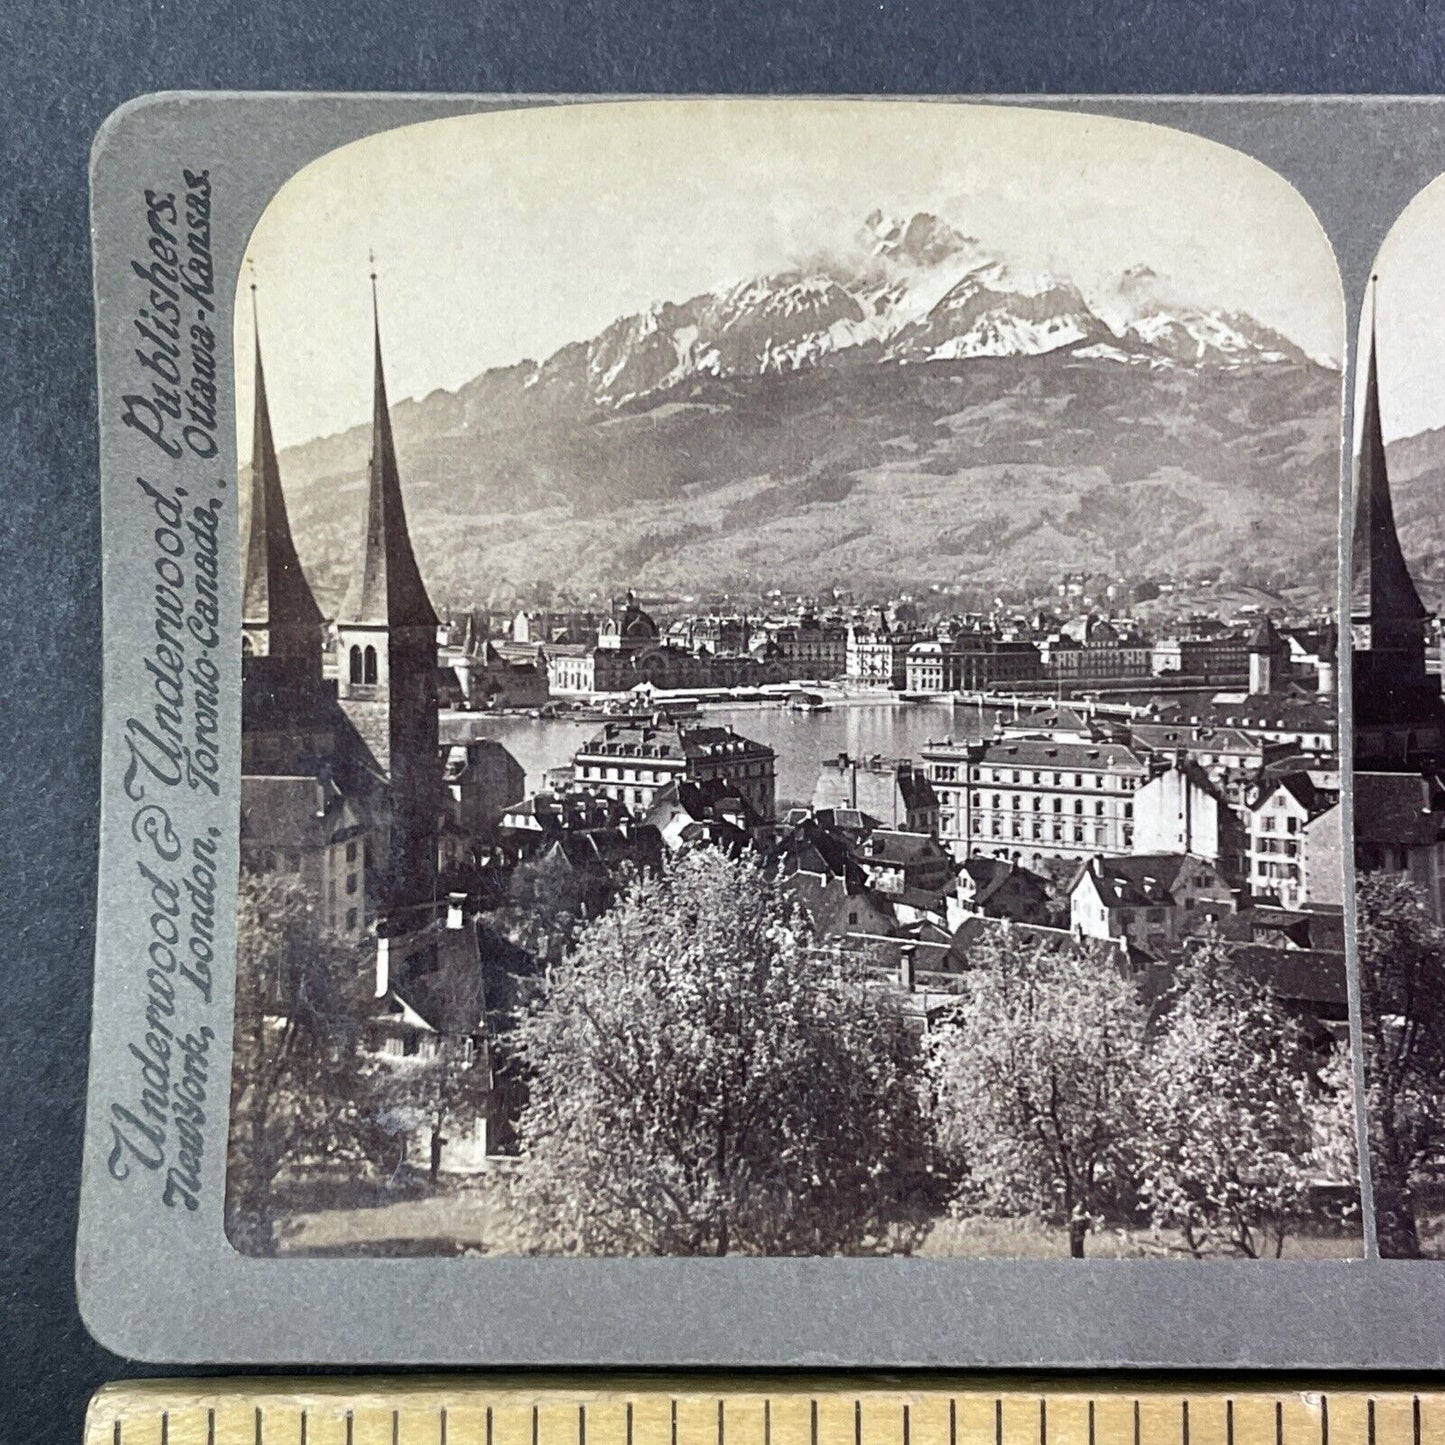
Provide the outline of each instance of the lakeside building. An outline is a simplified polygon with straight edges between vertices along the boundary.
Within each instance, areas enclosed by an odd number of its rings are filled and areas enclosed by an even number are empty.
[[[847,629],[845,652],[845,674],[851,680],[902,690],[907,687],[907,660],[910,648],[917,642],[925,640],[916,630],[891,628],[886,620],[881,619],[874,625],[851,623]]]
[[[963,633],[948,639],[927,639],[910,645],[904,660],[904,688],[911,694],[942,694],[960,691],[975,691],[1022,682],[1035,682],[1043,675],[1039,649],[1031,640],[1000,637],[989,633]]]
[[[828,680],[843,676],[848,668],[847,640],[848,628],[840,622],[821,621],[811,614],[804,614],[795,621],[769,628],[767,634],[777,650],[778,659],[787,673],[787,680],[803,679]]]
[[[687,639],[690,645],[661,637],[656,623],[630,592],[623,605],[601,620],[595,640],[544,642],[539,649],[551,694],[574,697],[628,692],[645,685],[664,690],[696,690],[748,687],[790,681],[788,672],[769,643],[756,653],[745,649],[715,652],[706,637],[718,639],[735,634],[739,644],[747,638],[747,619],[709,619],[681,624],[676,637]]]
[[[550,699],[550,684],[543,646],[526,638],[531,624],[525,613],[518,614],[513,627],[523,634],[522,640],[489,636],[483,618],[471,612],[465,618],[442,629],[445,638],[439,654],[439,664],[452,678],[459,706],[472,710],[495,708],[531,708],[544,706]]]
[[[1338,712],[1333,698],[1304,696],[1261,697],[1241,696],[1177,703],[1131,723],[1134,740],[1150,749],[1164,751],[1185,747],[1201,753],[1237,751],[1240,736],[1250,739],[1253,750],[1278,749],[1322,758],[1335,755],[1338,744]],[[1212,739],[1220,739],[1222,746],[1210,748]]]
[[[485,737],[443,745],[443,782],[451,803],[452,820],[463,836],[481,842],[491,842],[505,810],[525,797],[525,771],[509,751],[498,741]]]
[[[1147,761],[1124,744],[1085,744],[1041,739],[1008,738],[992,741],[930,744],[921,754],[940,804],[939,837],[959,861],[981,854],[1010,859],[1035,868],[1050,858],[1079,861],[1094,853],[1126,854],[1133,850],[1135,795],[1151,775]]]
[[[1206,684],[1245,683],[1249,673],[1249,638],[1245,633],[1236,631],[1218,635],[1169,638],[1156,641],[1151,648],[1151,670],[1158,677],[1175,676],[1198,679]]]
[[[652,722],[608,723],[573,755],[572,772],[574,785],[616,800],[638,815],[651,808],[660,792],[682,781],[705,784],[716,781],[727,785],[766,822],[775,818],[775,755],[773,749],[739,735],[730,728],[664,721],[660,716]]]
[[[1064,685],[1103,680],[1143,679],[1152,676],[1152,649],[1148,641],[1132,626],[1095,616],[1091,614],[1045,640],[1040,646],[1043,677]]]

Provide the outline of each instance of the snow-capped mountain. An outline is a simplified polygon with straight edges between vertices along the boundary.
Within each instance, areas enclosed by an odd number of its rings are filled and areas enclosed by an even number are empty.
[[[875,213],[835,252],[626,315],[545,359],[486,370],[457,389],[399,401],[392,408],[413,537],[435,599],[459,602],[544,582],[584,594],[640,584],[689,590],[777,581],[896,588],[901,581],[1039,579],[1106,560],[1123,571],[1216,568],[1220,577],[1313,577],[1326,592],[1334,563],[1339,376],[1251,318],[1193,304],[1142,267],[1093,292],[1063,278],[1029,275],[930,214],[900,220]],[[289,450],[281,459],[294,525],[315,583],[327,597],[343,594],[359,531],[370,439],[366,424]]]
[[[1126,364],[1236,367],[1308,360],[1293,343],[1247,316],[1159,299],[1158,277],[1140,267],[1121,276],[1113,325],[1067,279],[1023,276],[936,216],[921,212],[903,221],[874,211],[843,253],[622,317],[590,340],[564,349],[537,368],[537,380],[583,363],[582,385],[598,405],[615,406],[703,377],[757,376],[795,371],[824,364],[928,362],[1063,352]]]

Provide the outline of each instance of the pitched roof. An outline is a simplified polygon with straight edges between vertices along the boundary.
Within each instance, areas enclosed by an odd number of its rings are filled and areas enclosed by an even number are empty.
[[[919,888],[908,888],[892,896],[893,902],[902,904],[921,913],[935,914],[940,917],[947,917],[947,895],[936,891],[930,891]]]
[[[773,749],[736,733],[730,728],[713,725],[694,726],[664,719],[660,716],[649,722],[631,721],[609,722],[578,750],[578,755],[598,755],[610,757],[635,757],[694,761],[725,756],[772,757]]]
[[[1076,946],[1077,941],[1069,931],[1046,926],[978,916],[970,916],[963,919],[953,935],[952,954],[965,963],[972,948],[987,941],[1004,940],[1035,942],[1057,949],[1067,949]]]
[[[1106,742],[1090,743],[1023,738],[1005,738],[974,745],[970,749],[981,763],[992,766],[1009,766],[1061,770],[1100,770],[1142,775],[1148,771],[1143,760],[1123,744]],[[956,755],[970,745],[960,744],[930,744],[923,749],[924,755]]]
[[[1333,697],[1315,695],[1254,695],[1229,702],[1177,703],[1160,710],[1153,718],[1140,719],[1134,726],[1138,731],[1170,725],[1179,729],[1230,726],[1252,729],[1280,729],[1302,732],[1334,729],[1337,719],[1337,709]]]
[[[320,848],[359,828],[359,816],[333,780],[312,775],[243,775],[241,782],[240,832],[243,842],[258,846]]]
[[[854,856],[864,862],[871,861],[902,865],[915,862],[935,862],[948,856],[932,834],[877,828],[854,850]]]
[[[1288,794],[1312,817],[1328,809],[1337,801],[1337,795],[1328,792],[1317,786],[1306,771],[1294,771],[1278,777],[1271,786],[1261,788],[1252,806],[1255,811],[1262,809],[1281,789]]]
[[[679,777],[655,794],[646,816],[651,821],[680,812],[696,822],[708,820],[727,822],[746,829],[760,826],[763,820],[757,812],[726,778],[713,778],[697,781]]]
[[[1354,776],[1354,834],[1357,841],[1421,847],[1431,846],[1445,839],[1445,786],[1435,775],[1418,773],[1388,773],[1355,771]]]
[[[1172,890],[1189,855],[1178,853],[1157,853],[1094,858],[1085,872],[1092,878],[1106,906],[1162,906],[1172,901]]]
[[[811,818],[824,828],[837,832],[863,835],[883,826],[881,820],[859,808],[838,808],[802,809],[800,819],[789,818],[793,823]]]
[[[1041,899],[1049,897],[1049,884],[1043,877],[1025,869],[1011,860],[976,855],[965,861],[960,870],[974,882],[973,906],[983,906],[997,893],[1011,883],[1023,887]]]
[[[354,574],[339,618],[346,622],[396,627],[433,628],[439,623],[418,569],[406,521],[386,391],[373,276],[374,330],[374,383],[373,416],[364,553],[361,567]]]
[[[1284,1000],[1343,1009],[1348,1001],[1345,953],[1313,949],[1282,948],[1258,944],[1229,944],[1226,949],[1230,960],[1243,975],[1270,987],[1277,996]]]
[[[301,566],[290,528],[270,420],[258,329],[255,341],[254,423],[250,475],[249,513],[244,556],[242,623],[312,630],[318,646],[323,618]]]
[[[1251,653],[1262,653],[1275,654],[1281,651],[1284,645],[1282,638],[1268,614],[1263,614],[1253,629],[1249,641],[1249,649]]]
[[[403,977],[392,979],[389,996],[382,1005],[385,1012],[409,1011],[427,1027],[438,1034],[469,1035],[485,1029],[486,1004],[482,968],[475,926],[470,922],[459,928],[447,928],[441,921],[428,925],[425,946],[409,953],[403,966]]]

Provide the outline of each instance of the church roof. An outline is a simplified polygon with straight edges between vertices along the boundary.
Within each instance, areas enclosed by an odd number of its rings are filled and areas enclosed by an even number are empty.
[[[398,627],[436,628],[438,620],[419,572],[407,526],[386,391],[379,328],[374,296],[374,403],[364,555],[361,568],[354,574],[340,616],[340,621]]]
[[[316,629],[318,637],[323,618],[302,569],[290,529],[270,420],[258,330],[255,343],[254,425],[250,475],[250,509],[245,550],[242,623]]]
[[[1353,535],[1351,614],[1377,622],[1384,619],[1416,623],[1428,616],[1405,562],[1395,525],[1380,415],[1375,341],[1372,329],[1356,479],[1356,506]]]

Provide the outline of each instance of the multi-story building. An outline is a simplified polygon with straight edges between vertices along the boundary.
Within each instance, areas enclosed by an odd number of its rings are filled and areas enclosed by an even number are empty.
[[[1081,860],[1095,853],[1129,853],[1133,847],[1135,795],[1151,774],[1145,760],[1122,744],[1087,744],[1037,739],[1004,739],[986,742],[930,744],[921,754],[939,801],[939,837],[959,861],[979,854],[1013,859],[1033,868],[1050,859]]]
[[[1129,625],[1091,616],[1042,643],[1042,674],[1049,679],[1067,683],[1144,678],[1152,674],[1152,648],[1148,641]]]
[[[728,784],[764,821],[775,818],[775,754],[771,748],[736,734],[731,728],[660,722],[608,723],[574,754],[573,784],[619,801],[639,816],[648,810],[661,791],[680,781],[703,783],[719,780]]]
[[[902,690],[907,687],[907,660],[910,648],[921,639],[917,632],[906,630],[891,630],[885,622],[875,626],[850,624],[846,636],[846,675],[853,680]]]
[[[509,751],[496,739],[476,738],[467,741],[442,745],[443,783],[451,801],[452,821],[465,836],[482,841],[491,841],[505,810],[525,797],[525,771]]]
[[[494,708],[531,708],[544,706],[550,699],[549,672],[546,658],[541,645],[465,637],[461,646],[450,646],[441,652],[439,663],[454,675],[461,706],[474,710]]]
[[[1105,940],[1125,940],[1130,946],[1158,956],[1168,952],[1190,935],[1199,932],[1208,922],[1236,912],[1237,902],[1227,882],[1213,864],[1188,854],[1175,853],[1091,858],[1072,883],[1069,896],[1071,929],[1078,935]]]
[[[258,873],[292,878],[304,890],[326,928],[350,938],[360,937],[367,924],[366,860],[368,831],[365,813],[326,776],[259,775],[242,777],[240,817],[240,853],[248,869]]]
[[[932,639],[916,643],[908,651],[905,663],[906,690],[910,693],[939,694],[960,691],[978,691],[1014,683],[1036,681],[1043,673],[1039,650],[1033,642],[1022,639],[1006,639],[990,634],[965,633],[948,640]]]
[[[1189,636],[1156,641],[1151,650],[1151,669],[1155,675],[1198,679],[1207,684],[1232,684],[1245,682],[1248,678],[1250,650],[1249,637],[1242,632],[1233,631],[1209,636]]]
[[[1282,907],[1297,908],[1310,901],[1306,880],[1306,843],[1310,825],[1338,804],[1338,791],[1321,787],[1309,774],[1297,771],[1261,786],[1249,810],[1249,887],[1256,898],[1276,898]]]
[[[841,623],[821,621],[810,614],[805,614],[796,621],[771,629],[772,639],[778,650],[778,656],[790,679],[831,679],[843,675],[847,669],[847,629]]]
[[[1445,918],[1445,779],[1433,769],[1392,772],[1355,770],[1353,777],[1354,853],[1357,870],[1360,874],[1393,873],[1420,887],[1436,919]]]
[[[946,694],[958,688],[958,658],[949,643],[935,638],[915,643],[908,650],[905,660],[905,685],[907,692],[915,694]]]
[[[874,830],[853,849],[852,856],[870,887],[887,897],[916,892],[936,894],[950,884],[954,875],[955,864],[936,838],[929,834],[879,828]]]
[[[1174,704],[1148,719],[1136,720],[1132,727],[1136,740],[1151,748],[1171,749],[1197,742],[1205,745],[1211,737],[1224,733],[1235,733],[1252,739],[1256,746],[1327,757],[1337,749],[1337,709],[1332,696],[1240,695]]]
[[[1214,864],[1229,882],[1244,883],[1249,865],[1248,831],[1222,788],[1197,764],[1181,753],[1171,760],[1170,765],[1135,791],[1133,849],[1140,854],[1191,854]]]

